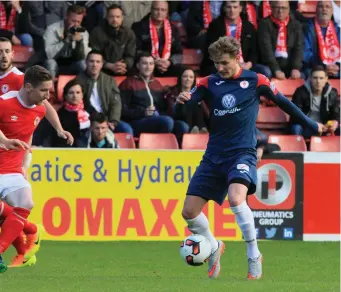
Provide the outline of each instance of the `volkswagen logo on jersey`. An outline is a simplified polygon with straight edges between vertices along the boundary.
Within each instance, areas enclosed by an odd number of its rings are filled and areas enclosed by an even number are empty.
[[[222,104],[224,108],[229,109],[233,108],[234,107],[236,102],[236,98],[231,94],[226,94],[228,95],[224,95],[222,99]]]
[[[5,85],[2,85],[1,89],[2,93],[6,93],[7,92],[9,88],[7,84],[3,84]]]

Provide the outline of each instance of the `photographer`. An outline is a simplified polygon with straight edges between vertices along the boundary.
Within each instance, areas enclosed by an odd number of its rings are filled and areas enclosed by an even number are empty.
[[[44,34],[45,51],[47,58],[44,65],[51,73],[55,77],[60,74],[67,74],[74,75],[86,69],[85,58],[90,50],[88,43],[89,43],[89,34],[81,25],[84,16],[85,10],[83,7],[77,5],[73,5],[68,8],[67,12],[66,19],[48,26]]]

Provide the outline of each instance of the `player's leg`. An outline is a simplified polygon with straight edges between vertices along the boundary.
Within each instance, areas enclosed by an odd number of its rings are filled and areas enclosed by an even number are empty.
[[[210,229],[208,220],[202,210],[208,200],[214,200],[220,204],[224,201],[226,194],[226,181],[219,169],[217,165],[213,164],[210,160],[204,157],[191,180],[188,189],[182,213],[183,217],[187,223],[190,231],[195,234],[199,234],[205,237],[210,241],[212,249],[212,253],[208,260],[208,276],[211,278],[217,278],[220,272],[220,259],[225,247],[224,242],[216,240]]]
[[[0,255],[4,253],[7,249],[21,233],[24,227],[26,220],[29,215],[32,208],[33,208],[32,193],[31,188],[26,186],[15,190],[10,192],[11,188],[7,188],[8,193],[5,192],[5,199],[7,203],[13,207],[13,211],[4,221],[2,225],[0,236]],[[13,178],[8,177],[9,181]],[[4,271],[7,269],[3,269],[3,273]]]
[[[218,246],[218,242],[213,235],[209,227],[209,223],[207,217],[202,211],[207,202],[207,200],[201,197],[188,194],[185,199],[184,206],[182,211],[182,215],[184,219],[188,225],[188,229],[194,234],[199,234],[205,237],[209,240],[211,244],[212,252],[213,253],[217,250]]]
[[[37,224],[35,224],[26,220],[23,230],[23,233],[25,237],[25,240],[22,239],[23,235],[14,240],[13,245],[17,251],[17,255],[25,255],[26,259],[32,257],[40,248],[41,236],[43,229],[43,227]],[[13,211],[13,207],[8,205],[6,202],[0,201],[0,222],[5,220]]]
[[[248,279],[257,279],[261,278],[262,274],[262,256],[258,248],[258,245],[256,237],[256,232],[253,214],[251,210],[246,201],[247,194],[248,190],[248,186],[244,184],[238,183],[234,183],[233,182],[229,185],[228,194],[228,198],[230,206],[232,211],[235,215],[236,221],[242,232],[244,240],[247,244],[248,266]]]

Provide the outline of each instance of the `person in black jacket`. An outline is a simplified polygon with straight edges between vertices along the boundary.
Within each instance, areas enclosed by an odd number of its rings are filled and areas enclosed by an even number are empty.
[[[139,22],[137,22],[132,25],[132,29],[136,36],[136,44],[137,56],[142,52],[146,52],[151,54],[155,60],[155,70],[154,72],[155,76],[176,76],[181,72],[182,54],[182,49],[181,40],[177,29],[168,19],[168,3],[165,1],[153,1],[151,13],[146,16]]]
[[[295,79],[302,78],[304,77],[301,71],[303,64],[303,36],[301,24],[290,14],[290,10],[289,1],[271,1],[271,8],[272,14],[259,22],[258,33],[258,40],[261,63],[267,66],[267,78],[274,77],[281,80],[288,78]]]
[[[64,101],[63,105],[58,111],[58,115],[62,125],[64,129],[70,132],[74,138],[74,143],[72,147],[87,147],[87,132],[90,127],[90,123],[89,114],[84,110],[83,97],[83,89],[81,85],[77,79],[72,79],[74,80],[69,81],[64,88],[64,94],[63,92]],[[51,138],[51,147],[68,147],[66,140],[61,138],[57,136],[57,133],[53,130]]]
[[[325,125],[325,131],[330,134],[331,133],[339,134],[340,130],[339,126],[340,116],[340,103],[339,105],[337,90],[329,84],[326,70],[321,66],[317,66],[312,71],[310,79],[305,84],[295,90],[292,102],[298,106],[302,111],[306,115],[317,122],[321,123]],[[290,122],[291,124],[291,133],[297,135],[302,135],[307,138],[311,137],[311,132],[307,129],[303,129],[296,120],[291,118]]]
[[[208,75],[216,72],[216,69],[212,61],[209,59],[208,48],[211,44],[219,39],[219,37],[226,36],[230,36],[238,40],[241,44],[241,51],[240,62],[243,69],[256,71],[258,73],[266,75],[265,66],[257,64],[257,42],[256,31],[253,25],[249,21],[241,19],[242,7],[239,1],[225,1],[221,7],[221,13],[219,17],[211,22],[208,29],[207,34],[206,46],[204,52],[204,58],[201,67],[202,75]]]

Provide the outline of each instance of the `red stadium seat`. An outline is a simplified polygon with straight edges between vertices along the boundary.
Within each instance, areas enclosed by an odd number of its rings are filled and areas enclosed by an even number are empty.
[[[188,49],[184,48],[183,50],[182,59],[182,64],[192,68],[194,70],[198,70],[200,67],[201,62],[203,58],[203,54],[202,54],[201,50],[197,49]]]
[[[259,112],[256,123],[257,123],[257,127],[260,129],[283,129],[287,128],[288,121],[288,117],[280,108],[276,107],[259,107]]]
[[[34,53],[34,51],[32,47],[22,46],[14,45],[13,48],[14,53],[13,60],[13,65],[19,68],[21,68],[26,64],[29,59]]]
[[[321,137],[313,137],[311,138],[310,151],[321,152],[340,152],[340,137],[338,136],[325,136]]]
[[[287,97],[291,98],[293,95],[296,89],[304,84],[305,81],[302,79],[295,79],[297,80],[290,79],[282,80],[274,79],[274,77],[271,81],[273,82],[276,87],[281,93]]]
[[[298,8],[297,10],[305,17],[310,18],[315,16],[316,10],[316,5],[317,1],[304,1],[304,3],[298,3]]]
[[[115,133],[115,137],[117,140],[119,147],[125,149],[135,149],[136,147],[135,143],[134,138],[131,134],[123,133]]]
[[[294,135],[270,135],[268,139],[269,143],[275,144],[279,145],[282,151],[307,151],[307,149],[305,141],[303,137],[302,136]]]
[[[339,95],[341,94],[340,91],[340,79],[329,79],[328,81],[332,86],[333,88],[337,89]]]
[[[157,77],[159,78],[155,78],[163,85],[161,86],[172,86],[176,85],[177,81],[177,78],[175,77]]]
[[[160,133],[156,134],[148,133],[143,133],[140,135],[139,144],[139,148],[142,149],[179,149],[178,143],[174,134],[168,133]]]
[[[182,149],[193,150],[205,150],[207,146],[207,143],[209,138],[209,134],[205,134],[204,133],[200,134],[184,134],[183,137],[182,145]]]

